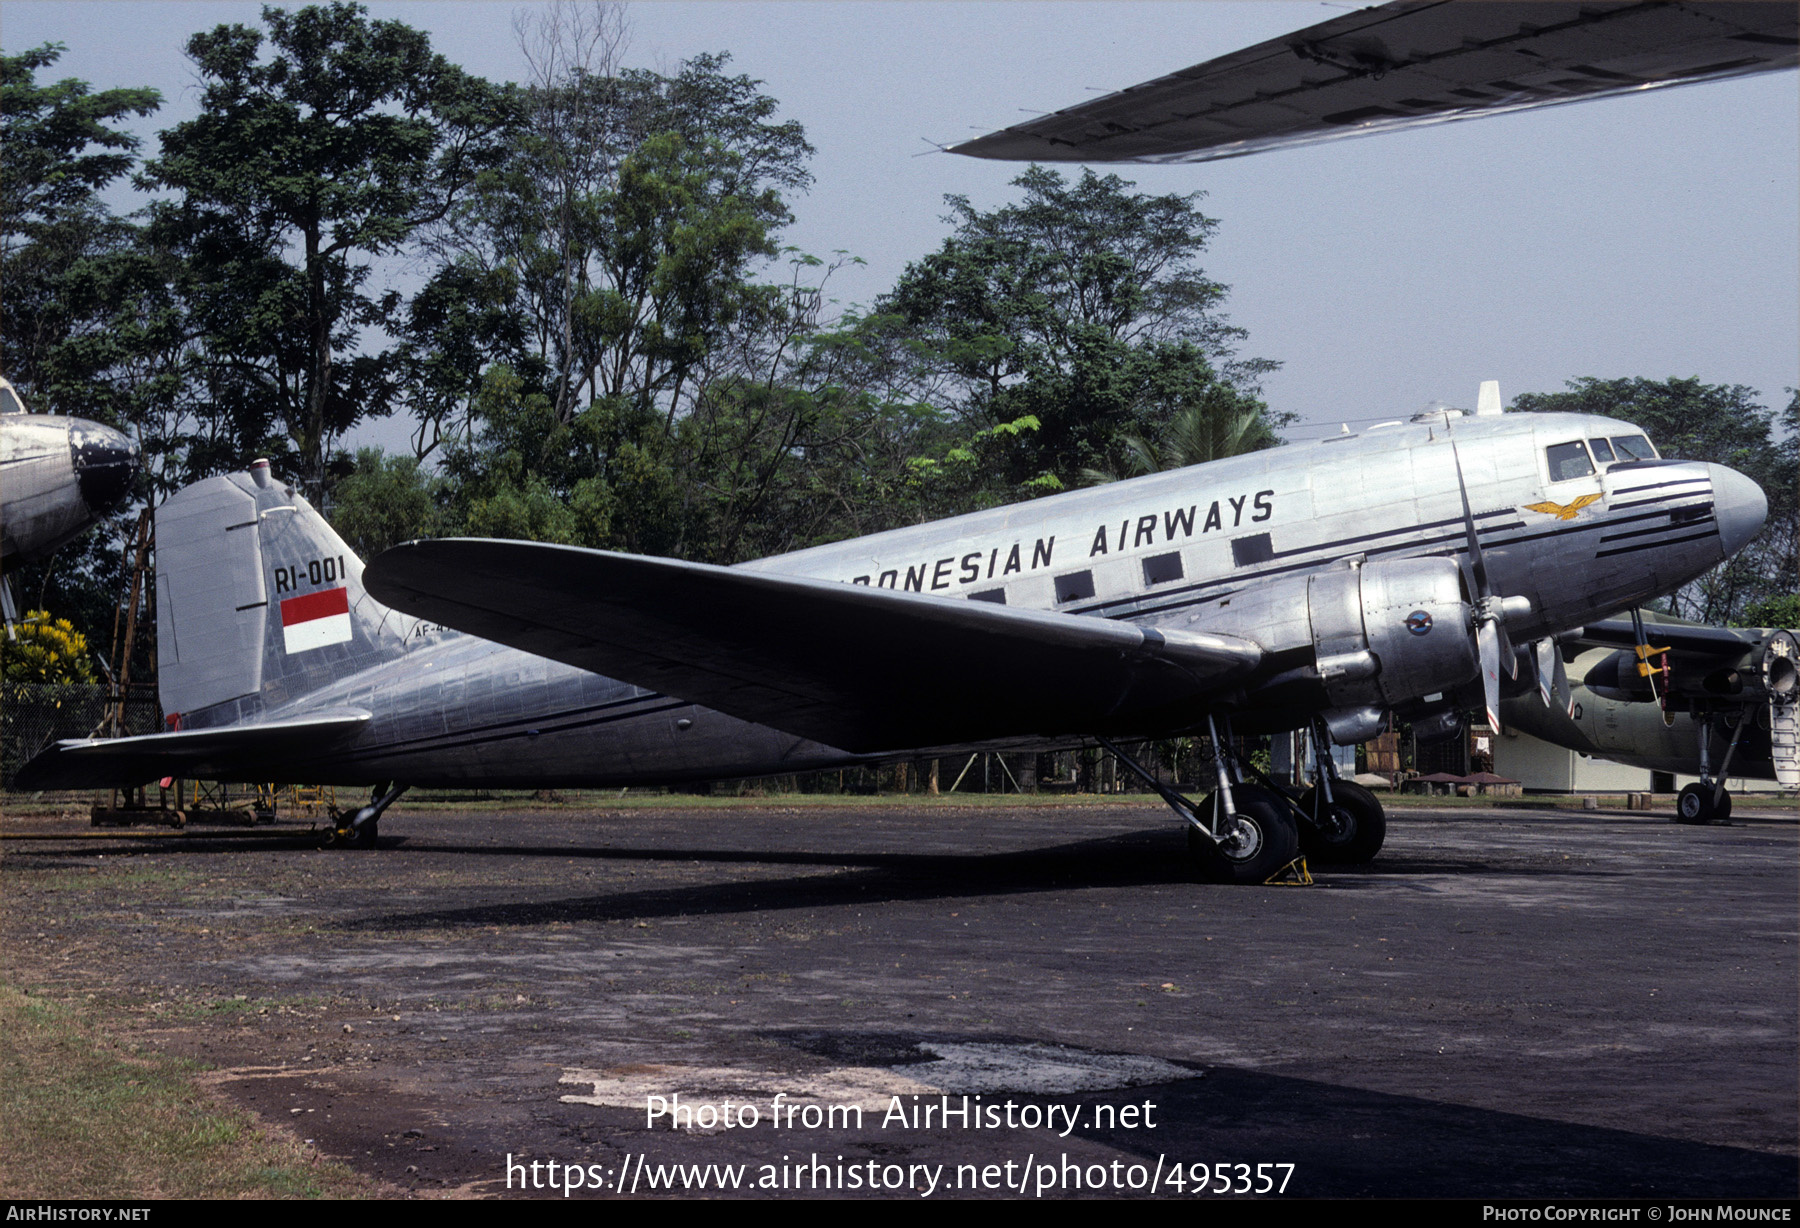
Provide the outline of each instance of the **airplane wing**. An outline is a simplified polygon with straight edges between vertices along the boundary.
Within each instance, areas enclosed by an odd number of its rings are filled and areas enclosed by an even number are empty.
[[[1758,647],[1766,636],[1764,631],[1685,623],[1645,620],[1644,632],[1651,643],[1658,646],[1667,646],[1678,653],[1700,657],[1738,657]],[[1589,624],[1579,632],[1575,642],[1589,646],[1634,647],[1638,641],[1630,619],[1610,619]]]
[[[1128,733],[1165,725],[1248,673],[1263,659],[1261,647],[1243,638],[1189,633],[763,572],[525,542],[445,539],[398,546],[376,559],[364,573],[365,586],[381,603],[469,633],[847,750],[866,753],[1009,737]]]
[[[1171,163],[1223,159],[1277,148],[1794,67],[1800,60],[1800,5],[1752,1],[1705,3],[1598,3],[1497,0],[1409,0],[1368,8],[951,148],[950,152],[1002,160]]]
[[[349,739],[371,719],[369,711],[346,709],[306,717],[255,724],[106,739],[63,740],[37,755],[19,771],[14,788],[25,790],[130,786],[166,776],[197,776],[217,778],[242,769],[241,779],[262,779],[270,760],[309,754]]]

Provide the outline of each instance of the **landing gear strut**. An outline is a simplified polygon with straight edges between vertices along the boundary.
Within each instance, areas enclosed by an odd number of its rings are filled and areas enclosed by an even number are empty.
[[[1711,723],[1703,717],[1696,721],[1699,731],[1700,781],[1683,789],[1678,798],[1676,819],[1679,823],[1697,825],[1728,822],[1731,811],[1731,797],[1725,786],[1729,765],[1749,718],[1747,708],[1733,726],[1732,735],[1716,774],[1711,770],[1709,750]]]
[[[1197,803],[1161,783],[1155,776],[1105,737],[1095,739],[1164,799],[1187,822],[1190,853],[1203,880],[1221,883],[1250,884],[1267,882],[1299,860],[1299,839],[1285,799],[1261,786],[1234,781],[1226,763],[1230,760],[1211,717],[1207,718],[1215,753],[1218,781],[1215,791]],[[1304,877],[1304,863],[1298,867]]]
[[[328,847],[375,848],[378,835],[378,824],[381,813],[411,787],[405,784],[397,785],[388,782],[377,786],[372,790],[370,803],[352,812],[333,809],[333,827],[325,840]]]
[[[1330,752],[1331,742],[1321,723],[1316,720],[1306,729],[1315,768],[1315,784],[1298,803],[1304,819],[1299,828],[1300,847],[1306,855],[1331,864],[1364,864],[1374,859],[1385,840],[1385,816],[1383,806],[1367,788],[1340,778]]]

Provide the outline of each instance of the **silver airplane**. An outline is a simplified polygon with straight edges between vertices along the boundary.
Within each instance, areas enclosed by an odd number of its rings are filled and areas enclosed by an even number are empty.
[[[1601,417],[1503,414],[1490,384],[1474,417],[1444,410],[1311,444],[1294,445],[726,567],[522,542],[450,539],[397,546],[366,568],[306,502],[259,465],[186,488],[157,511],[160,694],[172,731],[140,737],[59,742],[20,772],[19,788],[127,785],[162,776],[374,784],[372,800],[341,826],[344,838],[372,843],[381,812],[408,786],[625,786],[795,772],[974,748],[1051,746],[1208,733],[1221,749],[1213,793],[1195,803],[1122,755],[1183,816],[1201,873],[1215,881],[1264,882],[1304,850],[1320,860],[1367,861],[1379,851],[1386,820],[1373,795],[1333,776],[1325,753],[1313,788],[1296,804],[1230,754],[1231,734],[1296,730],[1344,744],[1371,737],[1391,712],[1425,722],[1475,703],[1496,709],[1506,666],[1545,661],[1550,638],[1629,608],[1701,574],[1751,540],[1767,515],[1761,489],[1724,466],[1660,459],[1640,428]]]
[[[1789,790],[1800,786],[1800,639],[1793,630],[1710,627],[1645,613],[1636,618],[1594,622],[1569,639],[1574,655],[1568,680],[1542,693],[1502,699],[1501,716],[1511,728],[1584,754],[1661,772],[1688,773],[1698,769],[1699,781],[1684,788],[1677,799],[1677,819],[1691,824],[1725,820],[1732,804],[1724,782],[1728,776],[1774,780]]]
[[[138,444],[114,429],[83,419],[27,413],[12,383],[0,377],[0,576],[21,564],[45,558],[86,530],[95,520],[117,507],[128,493],[138,468]],[[0,580],[5,619],[9,625],[17,619],[10,586]]]

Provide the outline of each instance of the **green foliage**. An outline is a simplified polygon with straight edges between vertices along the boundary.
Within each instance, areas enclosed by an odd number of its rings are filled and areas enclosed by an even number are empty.
[[[903,322],[923,383],[932,382],[943,409],[977,429],[1033,417],[1038,429],[1015,437],[999,475],[1014,494],[1073,486],[1085,470],[1115,470],[1134,442],[1161,437],[1184,408],[1228,424],[1246,413],[1259,421],[1267,412],[1255,396],[1255,382],[1273,363],[1236,360],[1233,347],[1244,336],[1217,313],[1227,290],[1207,277],[1197,262],[1217,224],[1197,208],[1199,194],[1151,196],[1133,192],[1128,181],[1087,171],[1072,185],[1054,171],[1035,166],[1014,181],[1024,200],[981,214],[964,197],[947,197],[955,231],[938,252],[910,266],[881,308]]]
[[[359,449],[353,472],[338,481],[333,490],[330,523],[359,557],[367,560],[394,545],[411,540],[439,536],[442,516],[438,505],[443,481],[424,472],[415,458],[385,455],[380,448]]]
[[[48,684],[93,683],[97,679],[89,657],[87,641],[68,619],[53,619],[46,610],[32,610],[14,626],[15,639],[0,638],[0,678],[7,684]]]
[[[61,44],[50,44],[13,56],[0,56],[0,248],[6,291],[0,298],[0,364],[31,407],[118,422],[126,413],[102,380],[124,357],[113,331],[134,238],[133,227],[107,213],[98,195],[132,168],[138,140],[116,125],[130,115],[150,115],[160,104],[160,95],[152,89],[116,89],[93,93],[85,82],[69,79],[40,87],[35,76],[55,64],[65,49]]]
[[[534,390],[546,393],[557,416],[568,423],[585,403],[618,397],[660,410],[666,431],[693,406],[703,369],[744,315],[766,307],[771,291],[748,280],[755,265],[776,253],[777,230],[792,219],[781,193],[805,188],[810,150],[798,123],[773,121],[776,105],[749,77],[725,75],[728,56],[699,56],[670,76],[591,61],[591,44],[567,47],[567,29],[528,49],[539,65],[538,79],[521,94],[522,120],[510,133],[504,157],[433,233],[432,245],[443,261],[408,325],[412,359],[459,403],[473,400],[488,362],[504,363]],[[449,336],[432,327],[458,295],[480,306],[466,309]],[[553,26],[561,12],[537,19]]]
[[[1515,411],[1599,414],[1643,427],[1663,457],[1722,463],[1757,481],[1768,499],[1768,518],[1762,533],[1736,556],[1670,597],[1670,612],[1702,623],[1731,624],[1744,619],[1749,605],[1791,591],[1800,559],[1795,546],[1800,536],[1800,510],[1796,496],[1796,473],[1800,473],[1800,399],[1790,390],[1790,401],[1779,416],[1763,405],[1758,392],[1746,386],[1707,385],[1692,377],[1656,381],[1640,378],[1608,380],[1587,377],[1567,382],[1567,393],[1524,393],[1514,400]]]
[[[396,21],[372,21],[358,4],[337,3],[298,10],[263,9],[267,35],[242,25],[222,25],[190,39],[187,50],[205,84],[201,114],[162,133],[162,156],[144,168],[142,185],[180,194],[155,209],[153,234],[182,260],[179,288],[200,345],[191,356],[216,399],[237,405],[250,431],[268,423],[288,447],[275,457],[317,501],[322,495],[331,443],[364,417],[390,412],[399,362],[376,338],[399,329],[399,295],[369,289],[370,258],[401,252],[418,227],[443,216],[496,149],[494,136],[513,117],[508,96],[433,54],[427,36]]]
[[[1739,618],[1733,625],[1748,627],[1774,627],[1792,630],[1800,628],[1800,592],[1788,592],[1763,598],[1747,605]]]

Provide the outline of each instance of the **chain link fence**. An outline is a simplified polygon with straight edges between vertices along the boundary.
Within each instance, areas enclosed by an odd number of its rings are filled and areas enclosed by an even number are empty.
[[[0,788],[12,790],[17,772],[36,755],[60,739],[93,737],[120,705],[120,696],[109,687],[97,684],[7,684],[0,688]],[[155,733],[162,729],[163,717],[154,686],[129,687],[123,701],[123,727],[116,731],[120,736]]]

